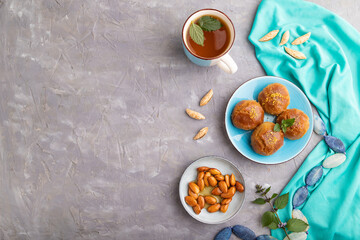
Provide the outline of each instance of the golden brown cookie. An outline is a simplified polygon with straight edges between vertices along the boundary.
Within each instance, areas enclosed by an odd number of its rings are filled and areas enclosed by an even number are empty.
[[[259,154],[267,156],[273,154],[279,149],[283,146],[284,140],[284,135],[282,131],[276,132],[275,133],[274,128],[275,124],[270,122],[264,122],[256,128],[252,134],[251,139],[251,145],[254,151]]]
[[[255,129],[258,125],[262,123],[264,119],[264,111],[260,104],[254,100],[242,100],[236,105],[232,113],[231,118],[233,125],[238,128],[245,130],[250,130]]]
[[[278,115],[284,111],[285,111],[287,107],[290,103],[290,97],[287,89],[284,85],[277,83],[273,83],[264,88],[259,94],[258,96],[258,100],[260,104],[263,108],[265,112],[274,115]]]
[[[290,119],[295,118],[295,122],[292,126],[287,128],[285,133],[284,134],[285,137],[289,139],[294,140],[302,138],[305,134],[309,128],[309,117],[302,111],[298,109],[287,109],[282,113],[278,116],[276,122],[280,124],[281,124],[282,120]]]

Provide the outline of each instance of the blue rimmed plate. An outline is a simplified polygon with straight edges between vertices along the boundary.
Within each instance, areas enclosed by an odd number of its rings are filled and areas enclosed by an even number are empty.
[[[235,148],[243,155],[249,159],[262,164],[275,164],[282,163],[291,159],[298,155],[306,146],[310,139],[313,127],[313,116],[311,106],[305,94],[295,85],[289,81],[278,77],[269,76],[265,76],[252,79],[244,83],[237,89],[231,97],[228,103],[225,114],[225,123],[227,134]],[[308,131],[301,139],[295,140],[284,139],[284,145],[275,154],[268,156],[263,156],[255,153],[250,144],[252,131],[247,131],[236,128],[231,121],[231,114],[236,104],[242,100],[257,100],[258,94],[268,85],[273,83],[279,83],[283,85],[288,89],[290,97],[290,103],[287,109],[296,108],[302,110],[309,118],[310,125]],[[274,122],[275,118],[273,115],[265,114],[264,121]]]

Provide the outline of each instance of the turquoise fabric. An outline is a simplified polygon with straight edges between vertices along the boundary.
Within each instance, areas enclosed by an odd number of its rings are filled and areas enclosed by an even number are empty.
[[[317,109],[326,125],[328,134],[340,138],[346,146],[347,159],[342,165],[333,169],[325,169],[323,178],[313,187],[309,187],[309,195],[304,204],[298,207],[308,219],[310,226],[307,239],[337,239],[360,239],[360,111],[360,33],[344,20],[333,13],[315,4],[300,0],[263,0],[259,6],[249,38],[250,42],[255,46],[256,56],[268,75],[278,76],[289,80],[301,88],[311,102]],[[282,221],[287,221],[291,216],[293,195],[298,188],[305,185],[305,178],[308,172],[314,167],[321,164],[324,159],[333,153],[322,140],[309,155],[282,193],[290,193],[290,204],[284,209],[278,211]],[[282,35],[286,30],[290,30],[290,40],[285,46],[302,52],[307,56],[307,60],[297,60],[288,55],[279,44]],[[295,46],[291,45],[292,40],[310,31],[311,35],[310,39],[302,45]],[[266,42],[261,42],[257,40],[270,31],[280,29],[279,33],[273,40]],[[285,236],[282,230],[273,230],[271,235],[282,240]]]

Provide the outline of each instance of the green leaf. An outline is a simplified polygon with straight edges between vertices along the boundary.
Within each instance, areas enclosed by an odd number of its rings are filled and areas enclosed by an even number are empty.
[[[276,123],[273,130],[276,132],[279,132],[280,130],[280,124],[278,123]]]
[[[289,193],[287,193],[285,194],[280,196],[276,199],[274,203],[276,207],[276,208],[281,209],[285,208],[288,202],[289,198]]]
[[[221,22],[217,19],[210,16],[204,16],[199,19],[198,23],[201,28],[206,31],[214,31],[220,29],[222,26]]]
[[[286,226],[289,231],[296,232],[301,232],[305,230],[307,228],[308,224],[303,221],[299,219],[291,218],[293,219],[288,220],[287,224]]]
[[[278,224],[275,223],[275,222],[271,222],[273,223],[270,223],[267,227],[274,230],[278,228]]]
[[[270,199],[273,199],[277,197],[279,195],[277,193],[273,193],[273,194]]]
[[[266,194],[270,191],[271,187],[272,186],[268,187],[265,191],[265,195]]]
[[[273,212],[267,211],[263,214],[261,221],[263,227],[268,226],[272,223],[275,223],[276,225],[276,218]]]
[[[283,132],[286,133],[287,128],[286,127],[282,125],[281,127]]]
[[[252,202],[256,204],[262,205],[266,203],[266,201],[262,198],[258,198],[253,201]]]
[[[200,26],[196,24],[192,23],[191,24],[189,28],[189,33],[192,40],[199,45],[204,46],[204,33]]]
[[[292,126],[294,124],[295,120],[295,118],[290,118],[292,119],[283,119],[281,123],[281,128],[284,133],[286,133],[287,128]]]

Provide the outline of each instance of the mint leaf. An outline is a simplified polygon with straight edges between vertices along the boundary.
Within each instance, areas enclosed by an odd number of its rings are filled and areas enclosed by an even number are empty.
[[[286,119],[282,120],[282,124],[286,126],[286,127],[290,127],[294,124],[295,120],[295,118],[290,118],[292,119]]]
[[[274,203],[276,207],[276,208],[281,209],[285,208],[288,202],[289,198],[289,193],[287,193],[285,194],[280,196],[276,199]]]
[[[268,226],[272,223],[275,223],[276,225],[276,218],[274,214],[275,213],[269,212],[271,211],[266,211],[263,215],[261,221],[263,227]]]
[[[266,201],[262,198],[258,198],[253,201],[252,202],[256,204],[262,205],[266,203]]]
[[[308,224],[303,221],[299,219],[295,219],[293,218],[289,220],[288,221],[286,227],[287,227],[289,231],[296,232],[301,232],[305,230],[307,228]]]
[[[271,197],[270,199],[273,199],[277,197],[279,195],[276,193],[274,193]]]
[[[221,22],[217,19],[210,16],[204,16],[199,19],[198,23],[201,28],[206,31],[214,31],[220,29],[222,26]]]
[[[274,131],[277,132],[281,131],[280,130],[280,124],[278,123],[276,123],[274,127]]]
[[[282,125],[281,127],[283,132],[286,133],[287,127],[286,127]]]
[[[204,46],[204,33],[200,26],[196,24],[192,23],[191,24],[189,28],[189,33],[191,38],[195,43],[199,45]]]

